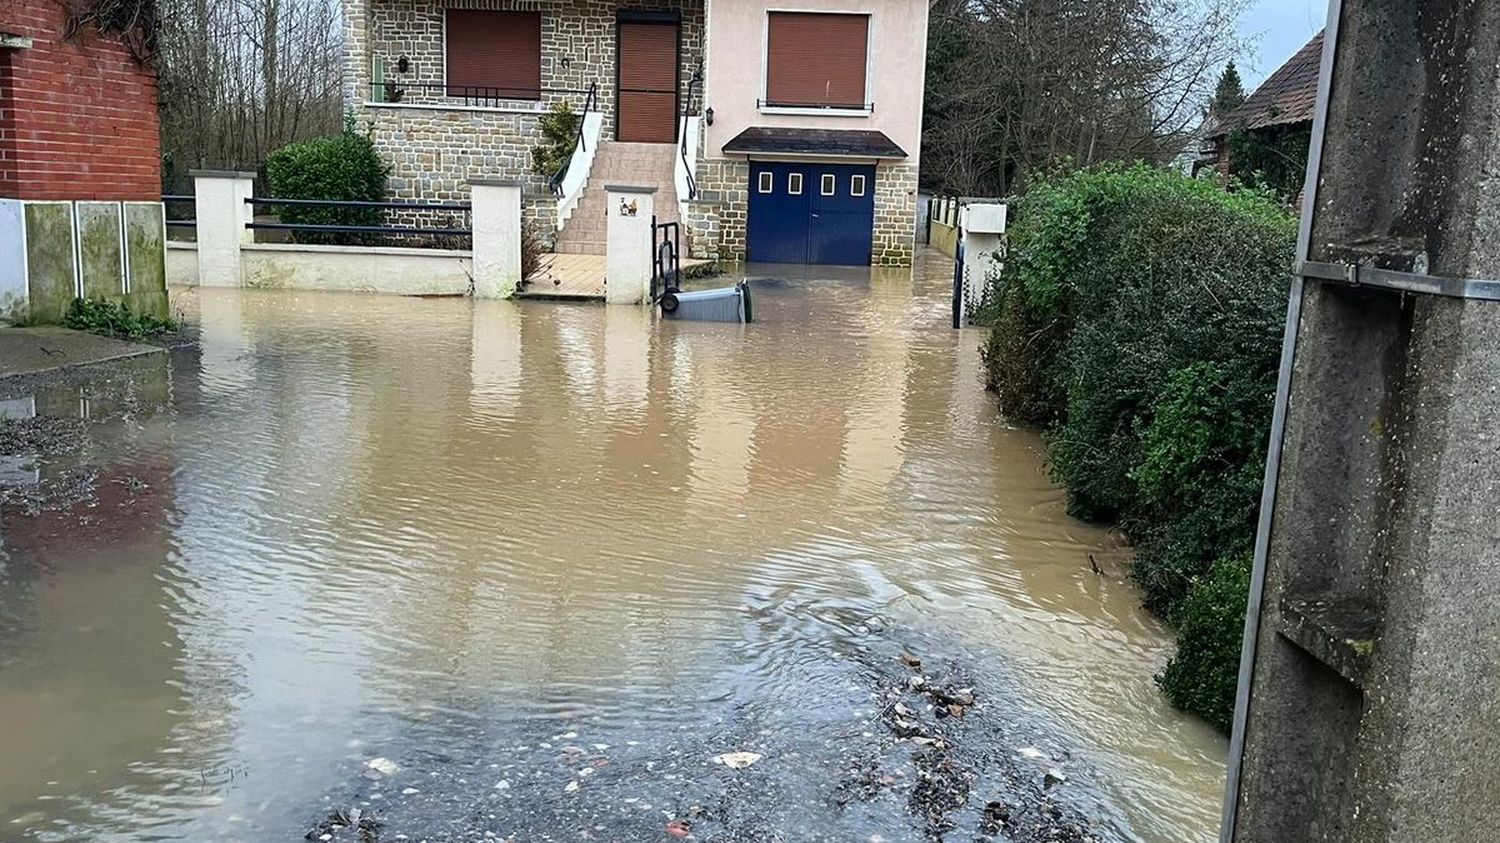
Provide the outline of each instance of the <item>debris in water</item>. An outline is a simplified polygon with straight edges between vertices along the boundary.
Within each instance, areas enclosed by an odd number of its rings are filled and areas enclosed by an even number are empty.
[[[383,776],[391,776],[398,772],[400,768],[398,764],[390,759],[383,757],[378,757],[366,762],[367,769]]]
[[[742,769],[753,765],[763,759],[763,754],[741,751],[722,754],[714,757],[712,761],[729,767],[733,769]]]
[[[332,841],[354,841],[354,843],[378,843],[382,823],[372,815],[364,812],[357,807],[347,809],[339,808],[330,812],[328,816],[304,834],[305,840]]]
[[[666,832],[673,837],[678,838],[685,838],[691,835],[691,827],[688,822],[679,820],[671,820],[666,825]]]

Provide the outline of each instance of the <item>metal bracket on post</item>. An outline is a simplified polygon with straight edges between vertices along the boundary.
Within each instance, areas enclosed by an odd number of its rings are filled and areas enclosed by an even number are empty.
[[[1500,301],[1500,280],[1450,277],[1421,274],[1351,263],[1347,264],[1307,261],[1298,263],[1296,274],[1305,278],[1346,283],[1351,286],[1375,288],[1480,301]]]

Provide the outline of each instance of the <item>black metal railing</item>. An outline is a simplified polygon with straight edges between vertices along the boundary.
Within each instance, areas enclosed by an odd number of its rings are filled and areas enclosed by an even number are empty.
[[[162,195],[163,206],[167,209],[167,217],[165,221],[166,226],[189,227],[196,227],[198,221],[194,218],[176,219],[171,218],[170,209],[173,204],[195,204],[197,198],[193,195]]]
[[[586,134],[585,129],[588,115],[597,109],[597,83],[590,83],[584,95],[583,104],[578,116],[578,123],[574,141],[574,148],[586,151]],[[564,195],[562,187],[562,182],[566,175],[571,162],[571,155],[549,179],[549,186],[554,196],[560,198]]]
[[[481,86],[391,81],[370,83],[370,101],[377,103],[403,103],[417,105],[460,105],[472,107],[502,107],[508,105],[528,104],[539,108],[542,100],[568,96],[586,96],[594,89],[592,84],[588,89],[494,86]]]
[[[651,298],[654,303],[664,293],[680,291],[681,279],[681,228],[678,222],[659,223],[653,214],[651,226],[652,259]]]
[[[757,99],[757,108],[786,108],[811,109],[835,112],[873,112],[876,105],[872,102],[853,104],[832,104],[825,102],[805,102]]]
[[[688,79],[681,118],[681,134],[680,157],[683,168],[686,174],[687,196],[683,199],[690,201],[696,198],[697,191],[695,177],[688,159],[689,128],[689,119],[692,114],[692,106],[695,86],[703,80],[703,67],[701,61],[698,67]]]
[[[472,236],[472,227],[366,224],[261,222],[252,220],[244,224],[247,229],[326,235],[341,234],[419,236]],[[376,201],[315,200],[260,197],[247,197],[244,201],[253,208],[281,207],[318,208],[333,210],[398,210],[415,214],[439,212],[461,212],[466,215],[472,211],[471,203],[453,202]]]

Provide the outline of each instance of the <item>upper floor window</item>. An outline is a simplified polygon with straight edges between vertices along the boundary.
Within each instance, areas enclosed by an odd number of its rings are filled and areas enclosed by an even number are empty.
[[[869,28],[869,15],[843,13],[769,12],[766,66],[766,106],[860,109],[867,108],[866,90]]]
[[[494,11],[447,8],[445,24],[445,83],[448,96],[475,96],[497,99],[541,99],[541,15],[537,12]]]

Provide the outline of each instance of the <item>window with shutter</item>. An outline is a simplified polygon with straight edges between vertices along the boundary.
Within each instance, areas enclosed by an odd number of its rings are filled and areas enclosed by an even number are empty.
[[[541,14],[536,12],[492,11],[449,8],[446,12],[446,92],[448,96],[481,97],[504,99],[541,99]]]
[[[869,16],[864,14],[785,12],[769,12],[766,81],[766,106],[863,109],[867,107],[866,84]]]

